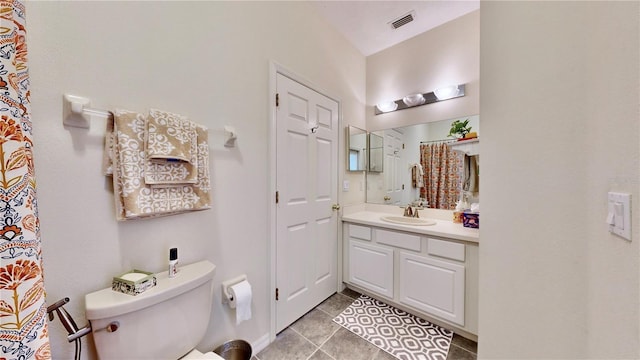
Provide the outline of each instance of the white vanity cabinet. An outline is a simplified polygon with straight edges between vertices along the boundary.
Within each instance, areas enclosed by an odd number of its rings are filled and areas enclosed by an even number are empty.
[[[442,322],[469,334],[477,336],[478,244],[441,237],[345,222],[343,230],[344,238],[344,281],[353,287],[392,305],[416,314],[434,322]]]
[[[394,295],[393,281],[394,259],[394,250],[388,248],[364,243],[357,240],[351,240],[349,244],[350,263],[349,281],[354,284],[360,286],[385,297],[393,299]]]
[[[393,280],[394,260],[394,254],[393,249],[371,244],[372,236],[372,228],[353,224],[348,227],[349,247],[349,282],[367,289],[392,300],[394,296]]]
[[[461,326],[465,325],[464,297],[465,293],[465,264],[458,264],[409,253],[401,250],[399,258],[399,301],[420,310],[450,321]]]

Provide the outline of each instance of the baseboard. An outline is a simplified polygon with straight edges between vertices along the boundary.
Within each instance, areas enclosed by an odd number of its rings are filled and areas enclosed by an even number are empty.
[[[254,355],[255,355],[267,347],[270,343],[269,338],[270,338],[269,333],[267,333],[255,341],[251,343],[253,356]]]

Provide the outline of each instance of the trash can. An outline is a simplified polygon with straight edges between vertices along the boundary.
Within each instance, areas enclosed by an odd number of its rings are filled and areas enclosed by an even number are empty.
[[[226,360],[250,360],[252,355],[252,350],[251,345],[247,342],[243,340],[232,340],[228,341],[214,349],[213,352],[219,355]]]

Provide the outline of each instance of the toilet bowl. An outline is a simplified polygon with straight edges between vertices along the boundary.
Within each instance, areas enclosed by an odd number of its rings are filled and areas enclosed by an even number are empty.
[[[108,288],[85,295],[86,317],[90,321],[98,358],[102,360],[141,359],[213,359],[218,360],[223,358],[214,353],[201,353],[194,348],[203,338],[207,330],[211,313],[213,296],[213,276],[215,272],[215,265],[208,261],[203,261],[180,267],[176,277],[168,278],[167,272],[156,273],[157,285],[136,296],[118,292]]]

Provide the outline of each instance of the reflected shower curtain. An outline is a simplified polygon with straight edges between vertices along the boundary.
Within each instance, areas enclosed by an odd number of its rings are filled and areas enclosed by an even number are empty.
[[[30,94],[27,60],[25,9],[20,1],[0,1],[0,106],[0,339],[1,359],[13,360],[22,359],[51,359],[50,354],[40,244],[40,239],[32,148],[33,144],[31,131],[30,106],[29,102]]]
[[[420,191],[421,197],[427,199],[430,208],[447,209],[451,210],[455,209],[456,203],[459,199],[462,181],[461,177],[463,166],[464,154],[460,152],[456,152],[444,143],[434,143],[420,145],[420,160],[424,170],[424,182],[425,186]]]

